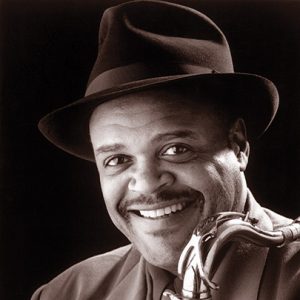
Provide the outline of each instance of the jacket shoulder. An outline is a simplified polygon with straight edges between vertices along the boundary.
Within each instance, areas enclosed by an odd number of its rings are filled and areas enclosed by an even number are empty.
[[[284,226],[290,224],[293,220],[284,216],[281,215],[269,209],[265,208],[263,208],[264,212],[267,214],[273,225],[273,228],[276,229],[279,227]]]
[[[133,245],[128,245],[109,252],[89,258],[72,266],[56,277],[48,283],[40,287],[32,296],[31,300],[41,300],[84,299],[89,298],[101,285],[113,271],[131,249]]]
[[[300,241],[298,240],[287,244],[282,247],[272,247],[270,248],[266,262],[262,279],[260,299],[278,299],[293,300],[300,299]],[[264,209],[272,222],[274,230],[280,230],[281,227],[292,223],[292,219],[284,217],[268,209]]]

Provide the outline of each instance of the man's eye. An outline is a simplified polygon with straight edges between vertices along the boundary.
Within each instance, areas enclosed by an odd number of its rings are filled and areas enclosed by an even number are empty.
[[[167,155],[169,156],[178,155],[186,153],[186,152],[190,150],[185,146],[181,145],[174,145],[165,150],[162,154],[163,156]]]
[[[109,166],[110,167],[117,166],[125,163],[129,161],[129,158],[125,156],[117,156],[106,160],[104,163],[105,167]]]

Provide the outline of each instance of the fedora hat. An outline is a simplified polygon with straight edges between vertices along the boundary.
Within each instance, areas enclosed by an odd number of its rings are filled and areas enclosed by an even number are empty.
[[[277,90],[273,83],[266,78],[253,74],[234,72],[230,49],[224,35],[217,25],[206,16],[198,11],[184,6],[168,2],[148,0],[128,2],[108,9],[104,12],[100,26],[98,55],[91,73],[84,97],[45,116],[39,121],[39,128],[46,138],[60,148],[78,157],[93,161],[94,157],[89,137],[89,119],[92,112],[98,105],[121,96],[157,88],[163,88],[184,85],[190,85],[199,91],[203,90],[204,94],[218,92],[219,101],[229,107],[245,120],[250,138],[257,138],[267,129],[274,117],[278,107],[279,99]]]

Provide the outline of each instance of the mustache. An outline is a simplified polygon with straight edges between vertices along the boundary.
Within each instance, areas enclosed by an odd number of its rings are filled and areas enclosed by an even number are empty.
[[[177,199],[188,199],[191,201],[202,200],[203,202],[204,198],[203,193],[190,188],[178,190],[164,190],[154,194],[145,195],[141,194],[136,197],[132,198],[125,198],[119,203],[118,210],[121,215],[126,216],[128,212],[127,208],[132,205],[138,204],[151,205],[155,205],[155,204],[169,201]]]

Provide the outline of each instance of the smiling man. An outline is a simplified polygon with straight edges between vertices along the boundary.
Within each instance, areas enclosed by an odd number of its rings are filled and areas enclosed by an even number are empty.
[[[95,109],[90,120],[90,133],[103,194],[110,216],[114,223],[140,251],[148,262],[168,270],[176,274],[178,259],[193,230],[199,222],[221,211],[243,211],[247,192],[243,171],[247,164],[248,148],[243,121],[239,119],[228,128],[228,121],[220,117],[221,113],[215,112],[212,104],[193,95],[183,93],[178,89],[157,89],[125,96],[103,104]]]
[[[182,283],[177,276],[177,266],[182,251],[189,240],[196,226],[202,226],[211,216],[224,211],[244,213],[262,230],[272,231],[281,226],[290,224],[291,220],[259,206],[248,189],[244,175],[249,155],[249,140],[260,136],[270,125],[278,106],[278,96],[276,88],[268,79],[252,74],[234,73],[229,47],[224,35],[216,25],[203,14],[187,7],[160,1],[134,1],[108,9],[103,16],[100,28],[100,40],[99,53],[92,72],[85,97],[44,117],[39,126],[44,135],[57,146],[70,153],[82,158],[95,161],[99,174],[101,188],[108,212],[114,224],[132,242],[128,246],[91,258],[72,267],[34,293],[33,299],[149,299],[164,299],[163,292],[169,288],[179,293]],[[300,266],[299,243],[293,242],[279,249],[255,246],[249,243],[236,242],[228,244],[219,254],[212,277],[223,289],[213,293],[213,299],[247,300],[260,299],[298,299]]]

